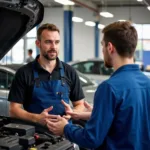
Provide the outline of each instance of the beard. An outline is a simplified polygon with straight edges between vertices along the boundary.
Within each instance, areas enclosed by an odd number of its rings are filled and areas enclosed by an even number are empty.
[[[56,50],[52,49],[48,51],[44,53],[43,52],[43,57],[49,61],[56,60],[56,59],[58,56],[58,54]]]
[[[105,66],[105,67],[110,68],[112,68],[113,67],[111,63],[105,60],[104,62]]]
[[[112,68],[113,67],[112,62],[112,60],[107,52],[106,53],[106,54],[104,58],[104,63],[105,67],[110,68]]]

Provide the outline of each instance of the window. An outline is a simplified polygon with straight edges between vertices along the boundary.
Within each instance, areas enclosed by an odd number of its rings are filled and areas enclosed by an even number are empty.
[[[36,49],[35,40],[37,39],[33,38],[35,39],[27,39],[27,50],[30,49],[34,50],[33,51],[32,57],[33,56],[35,59],[36,55]]]
[[[84,62],[80,63],[73,65],[74,68],[83,73],[88,73],[86,74],[91,73],[91,67],[95,64],[92,62]]]
[[[146,51],[150,51],[150,29],[149,31],[150,27],[150,24],[137,24],[135,25],[134,25],[138,33],[138,42],[135,55],[135,59],[139,61],[143,61],[143,52]]]
[[[143,27],[143,39],[150,39],[150,24],[144,24]]]
[[[24,40],[22,39],[18,41],[16,45],[12,48],[12,63],[16,63],[17,64],[25,62],[24,61]]]
[[[142,31],[143,33],[143,29],[142,24],[134,24],[135,29],[136,28],[138,35],[138,39],[142,39],[143,38]]]
[[[29,32],[27,33],[27,37],[36,37],[36,27],[34,28]]]
[[[150,39],[148,40],[143,40],[143,50],[146,51],[150,51]]]
[[[11,74],[3,71],[1,69],[0,71],[0,89],[9,89],[11,85],[12,81],[14,77],[15,76]]]

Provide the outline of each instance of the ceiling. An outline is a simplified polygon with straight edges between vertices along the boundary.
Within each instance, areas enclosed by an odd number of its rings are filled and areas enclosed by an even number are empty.
[[[112,7],[118,7],[125,6],[123,7],[135,6],[133,7],[139,6],[143,7],[144,6],[150,5],[150,1],[148,0],[143,0],[143,2],[139,2],[136,0],[73,0],[71,1],[78,2],[79,2],[78,4],[76,3],[76,6],[80,6],[79,3],[83,3],[87,5],[89,4],[90,6],[93,5],[99,8],[103,6]],[[54,0],[38,0],[42,2],[45,7],[61,7],[64,6],[60,4],[55,2]]]
[[[139,2],[136,0],[89,0],[91,1],[97,5],[99,7],[104,6],[102,5],[107,5],[109,7],[113,7],[128,6],[142,6],[148,3],[146,2],[148,1]]]

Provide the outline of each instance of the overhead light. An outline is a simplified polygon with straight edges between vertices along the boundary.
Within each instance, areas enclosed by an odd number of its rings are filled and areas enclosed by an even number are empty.
[[[107,18],[112,18],[114,15],[108,12],[100,12],[100,15]]]
[[[98,27],[99,29],[103,29],[105,26],[106,25],[99,24]]]
[[[150,10],[150,6],[147,6],[147,9]]]
[[[90,21],[86,21],[85,24],[85,25],[90,26],[92,27],[96,25],[95,22]]]
[[[123,22],[127,20],[120,19],[122,20],[118,20],[118,21]]]
[[[69,0],[54,0],[55,2],[65,5],[74,5],[75,3]]]
[[[138,2],[142,2],[144,0],[137,0]]]
[[[83,19],[78,17],[72,17],[72,21],[77,22],[83,22]]]

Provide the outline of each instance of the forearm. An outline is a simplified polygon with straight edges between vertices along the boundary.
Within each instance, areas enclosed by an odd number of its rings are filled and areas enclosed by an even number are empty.
[[[84,104],[84,100],[80,100],[79,104],[78,102],[73,104],[74,108],[73,106],[73,111],[76,112],[83,112],[85,109]]]
[[[87,120],[89,120],[91,116],[91,112],[82,112],[80,115],[80,119]]]
[[[90,132],[88,131],[84,128],[82,128],[79,126],[77,126],[73,124],[67,124],[64,128],[64,134],[66,138],[67,139],[72,142],[73,142],[82,147],[90,149],[94,149],[98,147],[101,143],[100,142],[99,144],[100,140],[97,141],[97,139],[95,135],[93,135],[91,136],[92,133],[88,133]]]
[[[39,122],[40,118],[40,115],[39,114],[35,114],[28,112],[25,110],[21,108],[16,108],[18,109],[14,108],[10,108],[10,116],[12,117],[21,119],[30,121],[35,122]]]

